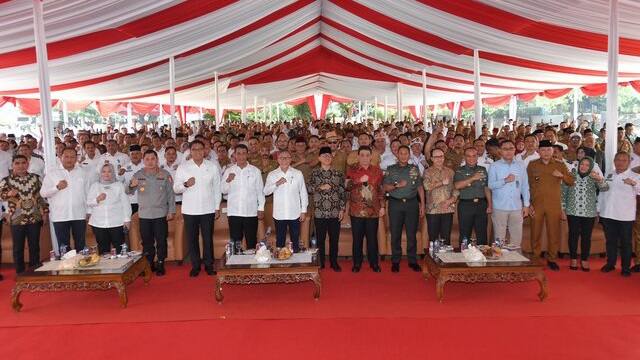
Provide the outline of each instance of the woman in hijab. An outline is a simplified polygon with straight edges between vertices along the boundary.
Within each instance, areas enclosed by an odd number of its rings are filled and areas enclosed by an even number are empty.
[[[129,199],[125,192],[124,185],[120,182],[116,180],[116,175],[115,170],[112,164],[104,164],[101,170],[99,181],[93,183],[88,193],[87,204],[90,208],[91,212],[91,216],[89,222],[96,239],[100,253],[109,253],[112,246],[116,249],[119,254],[124,242],[123,226],[129,229],[131,221],[131,207]]]
[[[590,271],[588,263],[588,259],[591,243],[591,235],[597,213],[596,205],[597,201],[597,191],[607,191],[609,187],[601,173],[594,169],[595,163],[593,158],[585,155],[577,162],[577,166],[572,169],[571,173],[575,180],[575,185],[570,187],[563,186],[562,191],[562,197],[563,219],[568,220],[569,232],[569,237],[568,241],[570,254],[570,270],[577,270],[577,257],[578,238],[580,237],[581,260],[580,265],[582,271],[586,272]]]

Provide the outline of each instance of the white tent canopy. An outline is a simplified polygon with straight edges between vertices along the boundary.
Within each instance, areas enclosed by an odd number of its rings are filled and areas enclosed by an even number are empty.
[[[250,0],[200,1],[160,0],[96,0],[90,1],[44,0],[44,19],[48,47],[50,78],[53,99],[169,103],[169,57],[175,56],[176,104],[209,108],[215,108],[213,85],[214,72],[218,73],[221,86],[220,105],[221,109],[241,109],[240,85],[245,83],[246,99],[276,103],[325,93],[345,98],[367,100],[388,98],[395,105],[396,83],[403,83],[403,105],[422,105],[422,68],[427,72],[427,102],[433,104],[474,100],[473,50],[479,50],[483,98],[584,87],[599,95],[605,92],[607,79],[607,48],[608,0],[576,1],[534,0],[472,1],[403,0],[389,1],[310,0],[290,1]],[[39,98],[34,43],[32,2],[23,0],[0,1],[0,96],[27,98]],[[640,3],[620,0],[620,33],[619,83],[640,80]]]

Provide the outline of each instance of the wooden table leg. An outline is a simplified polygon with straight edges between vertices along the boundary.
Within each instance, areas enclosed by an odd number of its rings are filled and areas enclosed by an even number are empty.
[[[444,287],[447,281],[442,275],[438,275],[436,278],[436,295],[438,299],[441,304],[444,300]]]
[[[146,260],[145,258],[144,271],[144,278],[143,278],[145,286],[146,285],[148,285],[151,279],[151,269],[150,264]]]
[[[116,288],[118,292],[120,300],[120,305],[123,309],[127,307],[128,301],[128,297],[126,291],[126,286],[123,282],[119,282],[117,283],[116,284]]]
[[[21,292],[21,290],[18,290],[17,287],[13,287],[15,288],[12,291],[12,295],[11,300],[13,309],[17,312],[21,311],[19,310],[24,306],[20,303],[19,299]]]
[[[314,282],[315,286],[314,299],[318,301],[321,293],[321,281],[320,277],[318,273],[317,273],[312,276],[312,281]]]
[[[215,297],[219,304],[222,304],[224,297],[221,291],[222,284],[224,279],[224,276],[217,276],[216,282],[215,285]]]
[[[539,297],[541,301],[543,301],[547,298],[548,294],[548,284],[546,276],[542,273],[538,273],[536,279],[539,282],[540,286],[540,292],[538,293],[538,297]]]

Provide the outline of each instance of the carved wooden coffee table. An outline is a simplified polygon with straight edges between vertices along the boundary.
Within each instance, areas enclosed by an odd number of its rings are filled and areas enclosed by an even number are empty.
[[[319,258],[313,255],[312,262],[302,263],[282,263],[274,262],[266,264],[240,265],[231,265],[225,264],[225,257],[217,261],[216,265],[217,277],[215,285],[215,297],[220,305],[224,297],[222,293],[222,284],[255,284],[278,283],[296,283],[308,281],[312,281],[315,285],[314,299],[318,300],[321,293],[321,286]]]
[[[429,279],[429,274],[435,278],[436,282],[436,295],[440,302],[444,301],[444,286],[448,281],[472,283],[491,282],[513,282],[538,281],[540,285],[540,290],[538,296],[542,302],[548,295],[547,279],[543,271],[544,266],[537,258],[527,259],[529,261],[489,262],[476,263],[458,262],[444,262],[438,258],[434,259],[427,250],[424,259],[424,267],[423,272],[425,279]]]
[[[11,299],[14,310],[19,311],[23,306],[18,299],[22,291],[37,292],[48,292],[74,290],[106,290],[114,288],[118,291],[121,307],[126,308],[128,301],[126,287],[143,273],[145,286],[149,283],[151,276],[151,270],[148,262],[144,256],[132,257],[130,262],[118,269],[94,269],[47,271],[37,271],[30,269],[17,276],[15,285],[12,291]]]

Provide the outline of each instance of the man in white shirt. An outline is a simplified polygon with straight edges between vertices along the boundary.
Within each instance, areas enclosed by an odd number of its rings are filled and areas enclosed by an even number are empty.
[[[213,266],[214,257],[213,240],[214,220],[219,217],[221,197],[220,184],[220,168],[218,164],[204,158],[205,145],[202,141],[194,140],[190,146],[191,159],[182,163],[176,171],[176,177],[173,188],[176,194],[183,194],[182,203],[182,210],[185,226],[185,231],[191,255],[192,267],[189,276],[194,277],[199,275],[201,262],[203,261],[207,275],[216,275]],[[199,235],[201,231],[203,243],[202,261],[200,257]]]
[[[97,153],[96,149],[96,145],[93,141],[87,140],[83,145],[84,154],[79,160],[79,165],[87,174],[91,183],[96,182],[99,178],[99,173],[97,166],[100,161],[100,157]]]
[[[620,151],[615,155],[614,162],[615,169],[605,175],[605,180],[609,185],[609,191],[600,192],[601,205],[599,215],[604,228],[607,252],[607,263],[601,268],[602,272],[606,273],[614,270],[617,260],[618,244],[621,244],[621,275],[628,278],[631,274],[630,268],[632,253],[632,231],[636,216],[636,196],[640,194],[640,176],[629,169],[630,161],[630,156],[628,152]]]
[[[537,151],[538,147],[538,137],[532,134],[530,134],[525,137],[524,141],[525,147],[524,151],[516,155],[515,158],[516,161],[524,161],[526,168],[531,161],[541,158]]]
[[[164,154],[164,160],[159,162],[159,168],[166,170],[170,174],[173,179],[175,179],[177,169],[179,165],[177,158],[179,153],[174,146],[166,146]],[[175,198],[176,204],[181,204],[182,200],[182,195],[176,193]]]
[[[82,251],[85,246],[86,221],[88,213],[86,202],[88,192],[90,185],[89,176],[77,165],[77,151],[72,148],[65,148],[62,153],[61,163],[62,167],[50,171],[45,177],[40,192],[41,196],[49,201],[50,219],[53,224],[55,233],[59,246],[66,245],[70,250],[70,237],[72,233],[76,251]]]
[[[98,164],[97,169],[101,169],[104,164],[107,163],[114,165],[116,172],[119,172],[121,168],[131,161],[130,160],[129,156],[125,154],[118,151],[118,143],[114,140],[109,140],[107,143],[107,151],[104,155],[103,153]]]
[[[45,164],[43,160],[37,157],[32,156],[33,152],[32,148],[26,144],[21,144],[17,149],[17,154],[27,157],[29,164],[28,172],[33,173],[38,175],[42,178],[44,178],[45,172]]]
[[[258,220],[262,219],[264,215],[264,211],[265,197],[263,191],[263,185],[261,171],[255,166],[248,164],[247,160],[248,154],[248,148],[243,144],[239,144],[236,148],[235,155],[236,163],[228,167],[222,180],[221,185],[221,190],[222,194],[227,194],[227,212],[230,238],[236,241],[242,241],[243,237],[246,239],[246,248],[249,249],[255,248],[257,243],[257,236]]]
[[[288,150],[283,150],[278,153],[277,160],[280,166],[268,174],[264,189],[264,195],[274,194],[273,198],[274,208],[273,215],[276,231],[277,248],[286,246],[286,238],[287,228],[289,229],[291,242],[295,251],[299,251],[299,247],[300,223],[306,220],[306,211],[308,204],[308,196],[302,172],[294,168],[290,167],[291,159],[291,155]]]
[[[397,163],[397,158],[398,150],[401,144],[399,140],[395,139],[391,141],[388,151],[381,155],[381,161],[380,168],[385,171],[389,166]]]
[[[131,145],[129,148],[130,161],[118,170],[118,174],[117,179],[125,184],[129,184],[135,174],[140,170],[144,169],[145,166],[142,160],[142,154],[140,145]],[[131,211],[133,216],[138,210],[138,201],[137,192],[132,192],[134,193],[129,194],[129,198],[131,206]]]

